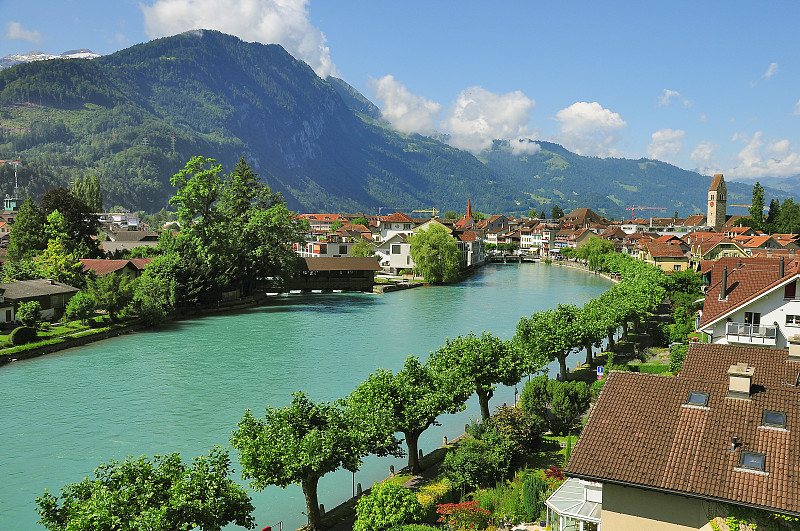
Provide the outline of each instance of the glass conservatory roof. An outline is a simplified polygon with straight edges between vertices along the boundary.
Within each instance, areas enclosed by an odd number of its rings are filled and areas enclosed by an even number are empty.
[[[600,523],[601,511],[602,507],[601,503],[587,501],[585,492],[586,482],[580,480],[576,478],[569,478],[545,501],[549,507],[560,515],[572,517],[580,520]]]

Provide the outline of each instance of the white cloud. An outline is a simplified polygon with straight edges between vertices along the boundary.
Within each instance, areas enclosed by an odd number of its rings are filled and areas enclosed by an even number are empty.
[[[755,82],[751,82],[751,86],[754,87],[758,84],[759,81],[764,80],[768,80],[775,75],[778,71],[778,64],[774,62],[771,62],[766,72]]]
[[[453,105],[448,111],[447,116],[442,125],[444,130],[450,135],[449,143],[455,147],[476,153],[491,147],[493,139],[515,139],[527,135],[530,113],[536,103],[519,90],[505,94],[496,94],[477,86],[462,91]]]
[[[772,62],[768,68],[767,73],[766,71],[762,78],[768,80],[774,75],[778,72],[778,64],[774,62]]]
[[[647,148],[648,158],[671,162],[677,155],[683,145],[681,140],[685,137],[685,131],[666,128],[655,132],[651,135],[652,141]]]
[[[308,0],[158,0],[151,6],[141,5],[145,20],[145,32],[152,38],[171,35],[194,29],[214,29],[237,36],[245,41],[255,41],[267,44],[274,43],[280,44],[293,56],[308,63],[320,77],[336,74],[335,66],[332,62],[324,33],[310,23],[307,10]]]
[[[433,132],[435,128],[434,118],[441,112],[441,104],[430,101],[423,97],[412,94],[403,84],[395,80],[393,76],[387,75],[378,80],[371,80],[370,84],[375,92],[375,98],[382,103],[382,115],[398,130],[405,133],[414,133],[429,134]]]
[[[796,116],[800,116],[800,100],[798,100],[798,102],[794,104],[794,109],[792,113],[792,115]]]
[[[560,132],[558,136],[559,141],[568,149],[582,155],[589,155],[605,157],[619,155],[620,153],[614,146],[618,141],[621,130],[627,125],[620,115],[604,108],[598,103],[577,102],[569,107],[556,112],[556,119],[561,123]]]
[[[699,172],[706,175],[716,173],[720,173],[720,168],[715,157],[715,153],[720,147],[708,141],[701,141],[695,148],[691,154],[690,158],[696,166]]]
[[[536,153],[541,150],[541,146],[532,139],[525,137],[519,137],[521,138],[511,139],[508,142],[510,148],[513,155],[531,155]]]
[[[5,36],[7,39],[14,40],[24,40],[36,44],[40,43],[44,37],[38,30],[24,30],[19,22],[9,22],[7,25],[7,32]]]
[[[659,106],[669,106],[673,99],[678,101],[685,107],[692,107],[693,102],[681,96],[681,94],[677,91],[672,90],[668,89],[663,89],[663,93],[659,98]]]
[[[762,131],[758,131],[751,137],[745,134],[737,134],[733,136],[733,140],[746,142],[746,146],[737,154],[738,164],[728,172],[735,177],[787,177],[800,174],[800,155],[792,150],[789,140],[782,140],[770,141],[765,144]],[[762,149],[766,151],[767,157],[762,153]]]

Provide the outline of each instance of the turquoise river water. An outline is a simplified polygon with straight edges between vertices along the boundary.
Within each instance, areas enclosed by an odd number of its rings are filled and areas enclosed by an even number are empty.
[[[485,330],[510,339],[521,316],[562,303],[582,304],[610,287],[609,281],[581,271],[539,264],[488,265],[458,285],[420,288],[387,294],[326,294],[280,297],[261,307],[182,322],[0,367],[0,529],[6,531],[40,529],[34,500],[47,489],[56,494],[64,484],[80,481],[104,460],[179,452],[185,460],[204,454],[214,445],[228,446],[230,433],[248,407],[259,417],[266,406],[281,407],[289,403],[292,391],[305,390],[315,401],[343,398],[376,367],[398,370],[409,353],[425,359],[449,337]],[[303,494],[297,485],[284,489],[273,487],[253,494],[257,529],[282,522],[289,531],[305,523]],[[429,428],[419,442],[425,453],[440,445],[444,435],[454,439],[471,419],[480,416],[474,396],[465,412],[441,417],[442,426]],[[320,480],[319,500],[329,509],[352,496],[354,476],[350,472],[339,471]],[[365,487],[387,476],[390,464],[401,469],[406,460],[369,456],[354,479]],[[514,401],[514,388],[498,389],[490,406]],[[236,453],[231,452],[237,479],[241,480]],[[572,366],[585,355],[577,352],[567,363]],[[551,364],[550,375],[558,373],[557,364]]]

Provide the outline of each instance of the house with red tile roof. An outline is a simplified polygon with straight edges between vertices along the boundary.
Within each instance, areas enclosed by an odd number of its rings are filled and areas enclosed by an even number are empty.
[[[110,259],[84,259],[80,260],[83,266],[84,272],[92,272],[98,276],[103,276],[107,274],[113,273],[125,275],[132,280],[140,276],[145,267],[153,260],[151,258],[133,260],[125,259],[114,260]]]
[[[691,244],[690,267],[696,269],[702,260],[715,260],[722,257],[744,257],[749,255],[739,244],[725,237],[721,234],[718,234],[713,237]]]
[[[793,350],[746,346],[701,344],[690,346],[680,375],[671,376],[611,371],[563,471],[569,479],[548,500],[549,522],[554,530],[588,521],[608,530],[711,530],[709,519],[726,515],[729,504],[792,516],[800,516],[800,386],[794,385],[800,369],[800,357]],[[601,502],[580,513],[590,499],[597,500],[598,484]]]
[[[391,238],[395,235],[401,233],[410,234],[414,228],[415,224],[411,218],[405,214],[398,212],[396,212],[390,215],[381,217],[378,222],[379,234],[376,240],[380,241],[384,241]]]
[[[698,330],[710,335],[712,343],[729,344],[764,345],[780,348],[787,347],[791,338],[800,333],[800,293],[796,282],[800,279],[800,260],[788,260],[781,258],[750,258],[746,259],[728,258],[717,262],[711,272],[711,283],[706,292],[704,304],[697,326]]]
[[[640,259],[661,269],[666,272],[683,271],[687,269],[689,265],[688,253],[679,245],[659,242],[656,240],[644,243],[644,248],[640,254]]]

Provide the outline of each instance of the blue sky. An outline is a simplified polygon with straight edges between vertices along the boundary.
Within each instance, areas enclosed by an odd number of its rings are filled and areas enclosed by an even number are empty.
[[[527,138],[555,141],[583,155],[654,158],[706,173],[724,172],[728,179],[798,176],[800,165],[800,1],[749,2],[585,2],[361,0],[28,0],[1,0],[0,7],[0,55],[39,50],[55,55],[69,49],[88,48],[102,55],[153,38],[200,27],[218,29],[250,41],[281,44],[296,57],[309,63],[319,75],[337,74],[379,105],[393,125],[403,132],[447,133],[451,144],[477,153],[495,138],[509,139],[516,150],[531,149],[517,140]]]

